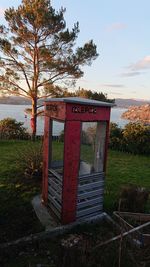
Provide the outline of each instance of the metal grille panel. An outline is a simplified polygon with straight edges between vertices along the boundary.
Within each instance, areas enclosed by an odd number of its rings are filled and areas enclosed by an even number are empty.
[[[95,215],[101,213],[103,209],[103,202],[104,182],[104,173],[102,172],[98,173],[97,173],[81,176],[79,177],[78,192],[77,207],[77,211],[76,215],[77,219],[78,219]]]
[[[52,169],[49,169],[48,178],[48,205],[50,208],[60,220],[61,217],[61,211],[62,193],[62,176],[57,173],[57,172]]]

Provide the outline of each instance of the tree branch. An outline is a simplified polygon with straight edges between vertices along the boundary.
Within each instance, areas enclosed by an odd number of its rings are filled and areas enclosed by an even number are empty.
[[[26,82],[30,91],[31,92],[32,92],[29,81],[28,82],[28,78],[24,69],[21,63],[18,62],[14,56],[10,53],[8,53],[11,58],[13,59],[17,66],[19,66],[19,67],[22,71],[24,75]]]
[[[47,95],[44,95],[37,98],[39,99],[47,98],[53,95],[52,94],[52,93],[51,93]]]
[[[53,81],[53,79],[66,73],[66,71],[65,71],[58,73],[53,76],[50,78],[42,82],[37,85],[38,88],[45,85],[46,84],[51,81],[51,83],[55,83]]]
[[[1,87],[0,88],[2,91],[6,91],[10,93],[11,94],[15,95],[19,95],[29,99],[31,100],[31,97],[30,97],[19,92],[16,92],[10,89],[5,88]]]
[[[27,95],[30,96],[31,96],[27,91],[14,82],[12,81],[8,81],[8,83],[9,83],[16,87]]]

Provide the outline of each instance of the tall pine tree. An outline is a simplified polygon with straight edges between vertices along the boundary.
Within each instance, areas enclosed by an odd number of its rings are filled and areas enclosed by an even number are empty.
[[[98,56],[95,45],[92,40],[84,44],[83,47],[76,47],[75,43],[79,32],[79,27],[78,23],[74,24],[72,30],[67,29],[64,17],[65,9],[61,8],[58,12],[53,8],[49,0],[22,0],[22,4],[16,9],[12,7],[5,11],[5,18],[9,27],[0,26],[0,32],[1,36],[0,41],[0,88],[1,92],[23,96],[24,96],[32,100],[32,133],[33,139],[36,134],[37,108],[37,101],[42,98],[57,95],[61,90],[59,86],[54,86],[60,81],[66,81],[75,80],[83,76],[82,66],[91,64],[94,59]]]

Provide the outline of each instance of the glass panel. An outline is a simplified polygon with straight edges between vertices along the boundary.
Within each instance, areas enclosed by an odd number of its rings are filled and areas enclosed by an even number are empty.
[[[103,171],[104,161],[105,148],[106,130],[106,122],[83,122],[82,125],[81,142],[80,163],[79,175],[84,175]]]
[[[51,168],[56,169],[57,172],[61,174],[62,174],[63,170],[64,152],[64,122],[60,122],[52,120],[52,145]]]

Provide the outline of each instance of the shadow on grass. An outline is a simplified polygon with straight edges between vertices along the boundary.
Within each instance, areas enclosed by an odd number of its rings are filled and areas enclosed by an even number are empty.
[[[0,190],[0,204],[1,202],[0,211],[0,243],[1,243],[17,239],[24,236],[29,235],[29,234],[39,232],[43,230],[43,228],[37,218],[31,204],[31,200],[32,198],[38,191],[37,187],[33,186],[33,184],[30,184],[30,186],[25,185],[16,183],[16,184],[1,185]]]

